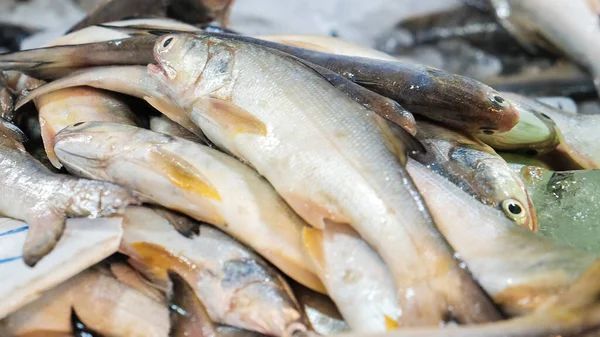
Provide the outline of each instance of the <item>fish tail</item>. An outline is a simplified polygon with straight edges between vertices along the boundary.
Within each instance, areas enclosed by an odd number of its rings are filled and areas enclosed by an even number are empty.
[[[23,250],[23,259],[26,264],[31,267],[35,266],[43,257],[53,250],[63,233],[65,228],[66,218],[64,214],[58,214],[51,211],[48,211],[41,214],[37,214],[34,216],[30,216],[27,220],[29,227]]]

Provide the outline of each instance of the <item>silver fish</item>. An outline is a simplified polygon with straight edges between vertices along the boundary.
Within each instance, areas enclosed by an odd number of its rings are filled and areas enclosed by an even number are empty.
[[[388,122],[363,107],[338,90],[307,65],[283,54],[257,45],[223,38],[207,37],[199,38],[189,35],[166,35],[157,40],[154,53],[159,65],[148,65],[150,72],[162,86],[165,93],[186,110],[213,143],[249,163],[270,182],[291,207],[311,225],[321,229],[330,221],[349,224],[379,253],[390,269],[394,279],[402,312],[400,325],[436,325],[445,320],[449,306],[464,322],[480,322],[497,318],[494,310],[481,291],[458,265],[442,236],[438,233],[401,163],[405,159],[406,146],[391,134]]]
[[[156,280],[160,283],[168,283],[168,273],[173,272],[186,282],[202,302],[214,323],[226,324],[275,336],[288,336],[296,330],[306,330],[302,315],[289,286],[281,275],[251,250],[225,234],[210,226],[200,225],[197,229],[197,234],[190,234],[187,238],[177,231],[168,220],[154,210],[140,207],[129,207],[125,212],[123,221],[124,233],[120,251],[130,256],[134,266],[152,280]]]

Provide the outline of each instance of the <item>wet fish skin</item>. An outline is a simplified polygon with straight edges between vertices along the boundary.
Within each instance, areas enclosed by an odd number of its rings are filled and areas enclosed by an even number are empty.
[[[213,321],[274,336],[288,336],[293,331],[306,329],[304,321],[291,290],[283,277],[250,249],[211,226],[200,225],[199,233],[187,238],[176,231],[166,218],[151,209],[140,207],[129,207],[124,214],[124,237],[119,250],[136,261],[133,265],[150,279],[159,283],[168,281],[169,273],[175,273],[191,287],[197,297],[201,300]]]
[[[167,134],[172,136],[182,138],[193,142],[202,143],[206,142],[201,138],[196,135],[183,127],[179,124],[171,120],[163,115],[164,116],[156,116],[150,118],[150,130],[161,133]]]
[[[139,128],[115,123],[89,122],[64,128],[55,138],[55,151],[59,159],[68,170],[78,175],[114,182],[135,190],[148,202],[179,211],[198,220],[213,224],[254,249],[295,280],[319,291],[324,291],[322,284],[313,271],[313,266],[304,256],[300,233],[305,224],[265,180],[250,168],[239,161],[223,153],[200,144]]]
[[[373,113],[365,113],[365,108],[335,88],[318,73],[286,55],[254,44],[228,39],[187,35],[164,35],[156,44],[155,53],[159,65],[148,65],[149,70],[162,84],[166,94],[187,110],[212,142],[249,163],[269,181],[294,210],[313,226],[321,228],[329,221],[348,223],[378,252],[391,270],[394,277],[402,310],[401,325],[436,325],[446,317],[448,305],[453,305],[455,315],[466,321],[479,322],[496,319],[495,310],[456,262],[443,239],[437,232],[402,166],[407,148],[393,137],[385,120]],[[427,251],[430,259],[422,261],[421,251]],[[270,99],[268,105],[255,98]],[[235,120],[223,120],[223,115]],[[270,85],[259,85],[264,81]]]
[[[3,136],[0,141],[0,170],[3,178],[0,184],[5,197],[0,202],[0,213],[10,217],[26,221],[30,227],[23,251],[23,258],[26,264],[33,266],[44,256],[51,251],[62,234],[67,216],[77,216],[98,217],[112,214],[121,210],[129,204],[137,204],[137,199],[129,190],[110,183],[77,178],[65,175],[54,174],[47,169],[43,165],[26,153],[16,128],[6,121],[0,121],[0,131]]]
[[[598,309],[597,294],[599,286],[597,281],[592,278],[598,273],[600,264],[597,257],[574,248],[556,244],[550,239],[517,226],[496,210],[482,205],[460,189],[417,162],[409,161],[407,168],[432,212],[438,227],[465,263],[473,276],[505,313],[511,316],[518,316],[545,310],[555,305],[565,311],[584,312],[590,308]],[[593,321],[598,324],[600,320]],[[590,311],[590,315],[596,315]]]
[[[537,218],[533,203],[523,183],[506,162],[493,149],[482,142],[457,131],[445,128],[430,122],[418,121],[418,138],[428,151],[412,156],[421,163],[431,168],[437,173],[446,178],[484,204],[500,210],[511,220],[523,227],[537,232]]]

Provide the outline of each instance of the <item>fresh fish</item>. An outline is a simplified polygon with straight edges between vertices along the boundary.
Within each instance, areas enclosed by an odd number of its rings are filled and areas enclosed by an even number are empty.
[[[547,310],[554,306],[562,314],[555,319],[565,319],[572,324],[593,324],[600,325],[600,315],[597,297],[600,286],[597,279],[600,268],[598,257],[571,247],[557,245],[550,239],[517,226],[496,210],[482,205],[454,185],[420,164],[410,161],[407,168],[432,213],[439,229],[451,244],[477,281],[508,316],[515,316]]]
[[[328,297],[311,290],[298,284],[294,284],[293,289],[300,306],[302,309],[304,314],[314,331],[322,335],[329,335],[349,331],[350,329],[348,325],[343,319],[334,302]]]
[[[51,82],[38,88],[40,90],[34,90],[18,101],[15,105],[15,109],[18,109],[28,102],[44,95],[61,89],[82,86],[89,86],[100,89],[104,89],[114,91],[143,99],[152,106],[170,119],[176,122],[201,138],[202,133],[198,126],[193,123],[185,111],[175,104],[159,90],[158,86],[154,78],[149,75],[145,67],[141,66],[115,66],[113,67],[96,67],[75,73],[70,76]]]
[[[107,271],[97,268],[92,268],[83,272],[43,294],[41,298],[29,304],[0,321],[0,336],[53,336],[63,334],[70,336],[74,331],[71,323],[73,311],[80,321],[88,328],[104,336],[151,337],[167,337],[169,332],[169,314],[166,306],[156,302],[117,280]]]
[[[166,294],[154,284],[153,284],[128,264],[124,262],[119,261],[110,263],[109,267],[114,277],[120,282],[134,289],[149,298],[160,304],[167,304]]]
[[[542,115],[552,120],[556,125],[558,129],[558,139],[560,143],[557,148],[557,151],[564,156],[568,157],[581,167],[590,169],[595,168],[600,168],[600,115],[591,115],[575,114],[556,109],[550,106],[529,98],[515,94],[507,94],[508,99],[522,104],[526,104],[539,111]]]
[[[453,75],[437,69],[403,62],[398,62],[323,53],[244,36],[209,32],[203,32],[198,34],[239,40],[279,50],[331,70],[384,96],[391,98],[409,111],[473,133],[509,131],[517,122],[519,117],[515,109],[493,89],[477,81],[458,75]],[[148,60],[148,44],[157,37],[151,34],[131,38],[78,46],[64,46],[0,55],[0,69],[16,69],[41,78],[54,78],[62,76],[84,66],[146,64],[153,62]]]
[[[484,204],[500,210],[510,219],[519,225],[533,231],[537,231],[537,218],[533,204],[523,183],[504,160],[490,147],[479,141],[459,132],[444,128],[428,122],[418,121],[418,137],[427,150],[425,154],[418,154],[414,157],[420,162],[446,178]]]
[[[79,122],[92,121],[100,121],[120,123],[128,125],[136,125],[135,120],[135,115],[130,111],[129,107],[112,94],[98,89],[86,87],[74,87],[56,91],[39,97],[35,100],[36,106],[39,112],[39,121],[41,129],[41,133],[47,155],[52,165],[58,168],[62,167],[54,152],[53,144],[56,133],[65,127]]]
[[[393,277],[388,268],[375,251],[361,239],[359,235],[346,224],[327,223],[322,230],[307,228],[303,229],[303,239],[308,254],[316,266],[329,295],[336,304],[345,320],[354,332],[379,332],[391,330],[398,327],[397,320],[402,313],[398,303]]]
[[[447,317],[449,305],[453,307],[455,316],[464,321],[479,322],[496,318],[490,305],[479,289],[458,265],[447,245],[439,234],[405,172],[401,162],[406,160],[405,150],[419,147],[416,142],[405,145],[393,137],[387,121],[363,107],[338,90],[306,64],[267,48],[231,39],[208,37],[199,38],[189,35],[165,35],[156,42],[155,53],[159,65],[148,65],[149,70],[172,99],[186,109],[212,142],[247,162],[269,181],[292,208],[310,224],[322,230],[330,222],[350,224],[381,256],[392,272],[402,312],[399,325],[437,325]]]
[[[286,204],[266,181],[250,168],[232,157],[200,144],[135,127],[112,123],[89,122],[64,128],[55,138],[55,151],[59,159],[68,170],[79,175],[96,178],[121,184],[139,192],[146,200],[184,213],[198,220],[213,224],[255,250],[293,279],[313,289],[323,291],[323,286],[313,271],[313,267],[304,255],[301,239],[301,232],[305,224]]]
[[[500,23],[519,40],[523,46],[531,50],[539,48],[553,51],[557,49],[561,52],[588,69],[594,78],[595,86],[600,89],[600,62],[597,56],[600,52],[600,7],[597,0],[575,0],[571,1],[555,0],[489,0],[493,6],[497,17]]]
[[[519,121],[515,127],[509,131],[502,133],[490,135],[477,135],[477,138],[497,150],[518,152],[526,154],[530,156],[535,156],[553,151],[559,145],[559,140],[556,123],[543,112],[547,109],[540,108],[538,104],[531,103],[531,100],[522,98],[517,95],[510,93],[501,93],[504,97],[510,100],[513,105],[518,110],[520,117]]]
[[[204,143],[204,140],[172,120],[163,115],[161,116],[154,116],[150,118],[150,130],[157,132],[162,133],[176,137],[182,138],[190,141],[200,143]]]
[[[26,264],[33,266],[54,247],[61,236],[65,226],[66,216],[77,216],[98,217],[112,214],[119,211],[129,204],[137,204],[137,199],[129,190],[110,183],[77,178],[65,175],[53,174],[40,163],[26,153],[22,144],[23,136],[17,128],[5,121],[0,121],[0,132],[3,136],[0,141],[0,168],[3,178],[1,183],[4,197],[0,203],[0,213],[6,216],[26,221],[30,227],[23,251],[23,258]]]
[[[290,336],[295,330],[306,330],[303,318],[291,290],[282,276],[251,250],[211,226],[199,225],[198,234],[190,234],[188,238],[178,232],[167,219],[151,209],[130,206],[125,212],[123,224],[124,235],[120,250],[136,262],[132,264],[152,280],[157,280],[159,284],[168,282],[170,272],[175,273],[189,285],[205,307],[212,320],[216,323],[225,324],[276,336]]]

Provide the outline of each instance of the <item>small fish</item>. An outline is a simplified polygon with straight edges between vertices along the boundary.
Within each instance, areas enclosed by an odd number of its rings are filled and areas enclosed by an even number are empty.
[[[16,127],[5,121],[0,121],[0,132],[2,136],[0,143],[0,167],[3,177],[0,187],[3,191],[4,198],[0,201],[0,213],[6,216],[26,221],[30,227],[23,250],[23,260],[31,267],[52,250],[64,231],[66,216],[75,216],[98,217],[112,214],[120,211],[129,204],[134,204],[138,202],[133,193],[124,188],[110,183],[77,178],[66,175],[53,174],[34,158],[27,154],[21,142],[24,136]]]
[[[208,225],[200,225],[198,233],[186,237],[179,233],[167,219],[152,209],[139,207],[129,207],[125,212],[123,222],[124,233],[120,251],[129,256],[133,266],[157,284],[167,284],[176,276],[175,291],[180,287],[190,287],[206,309],[211,319],[216,323],[225,324],[274,336],[291,336],[291,332],[306,330],[304,319],[289,286],[281,274],[248,248],[220,231]],[[187,296],[177,295],[178,301],[194,301]],[[195,304],[187,302],[186,306]]]
[[[419,121],[417,137],[428,151],[424,154],[417,154],[415,158],[452,182],[484,204],[500,210],[510,219],[519,225],[533,231],[537,231],[537,218],[533,203],[523,183],[504,160],[493,149],[481,142],[457,131],[447,129],[429,122]]]
[[[508,151],[513,151],[526,154],[530,156],[536,156],[553,151],[559,145],[559,140],[556,123],[544,113],[545,109],[541,109],[534,104],[528,99],[524,99],[515,94],[509,93],[502,93],[505,98],[510,100],[513,105],[519,112],[520,117],[519,121],[515,127],[509,131],[502,133],[490,135],[477,135],[477,138],[497,150]]]
[[[597,0],[574,0],[570,1],[556,0],[489,0],[494,8],[496,16],[501,24],[518,39],[525,48],[532,50],[539,48],[553,51],[557,50],[587,68],[594,78],[595,85],[600,91],[600,62],[597,56],[600,52],[600,7]]]
[[[348,325],[344,320],[333,301],[328,296],[318,293],[298,284],[293,284],[292,287],[300,306],[311,326],[312,330],[322,335],[330,335],[349,331],[350,329]]]
[[[398,325],[397,320],[402,313],[398,303],[393,277],[388,268],[375,251],[365,243],[357,233],[346,224],[327,223],[322,230],[306,228],[303,231],[303,240],[307,253],[317,267],[320,276],[331,298],[352,330],[358,332],[382,332],[395,329]]]
[[[563,320],[565,330],[571,325],[600,325],[600,306],[597,299],[600,286],[597,280],[600,269],[598,257],[571,247],[558,245],[550,239],[515,225],[496,210],[481,204],[452,184],[427,168],[414,161],[409,161],[407,168],[433,215],[437,225],[476,280],[502,310],[509,316],[518,316],[547,310],[563,312],[554,319]]]
[[[262,46],[232,39],[209,36],[199,38],[192,35],[175,34],[162,36],[156,44],[154,53],[159,65],[152,64],[147,67],[168,96],[185,109],[213,143],[251,165],[272,184],[282,197],[307,223],[322,230],[328,222],[349,224],[380,254],[393,275],[402,314],[399,325],[437,325],[448,317],[450,305],[455,315],[464,321],[481,322],[496,318],[493,308],[478,288],[457,264],[443,239],[436,229],[405,171],[402,163],[406,161],[406,151],[421,148],[417,141],[407,136],[401,143],[391,131],[388,122],[341,92],[307,64],[287,55]],[[420,252],[429,251],[426,259]]]
[[[120,282],[105,268],[94,267],[77,275],[45,293],[37,300],[23,307],[0,321],[0,335],[5,336],[69,336],[76,331],[91,330],[102,336],[163,337],[169,334],[169,314],[166,306],[147,297],[130,287]],[[73,322],[74,315],[77,319]]]
[[[600,115],[592,115],[576,114],[557,109],[533,99],[515,94],[508,94],[509,99],[523,105],[527,105],[539,111],[543,117],[554,122],[557,128],[559,144],[556,150],[559,154],[568,158],[581,167],[588,169],[600,168]],[[547,154],[555,156],[556,152]]]
[[[143,99],[149,104],[169,118],[198,136],[202,138],[202,133],[198,126],[193,123],[185,111],[175,104],[160,91],[155,80],[147,72],[146,67],[140,66],[115,66],[111,67],[94,67],[76,72],[71,75],[49,83],[40,87],[18,100],[15,105],[15,109],[18,109],[27,103],[49,93],[62,89],[80,86],[89,86],[100,89],[110,90]]]
[[[98,89],[86,87],[73,87],[52,92],[39,97],[34,101],[39,112],[39,120],[42,137],[47,156],[54,167],[58,168],[62,167],[54,152],[54,135],[65,127],[79,122],[92,121],[100,121],[120,123],[128,125],[136,125],[135,120],[135,116],[130,110],[128,106],[112,94]]]
[[[267,182],[249,167],[232,157],[200,144],[139,128],[115,123],[89,122],[72,125],[64,129],[56,135],[54,149],[59,159],[70,172],[79,175],[119,183],[140,193],[146,201],[179,211],[201,221],[213,224],[255,250],[296,281],[319,291],[324,291],[323,285],[313,271],[312,265],[304,255],[301,239],[301,231],[305,224],[287,205]],[[257,124],[256,128],[260,130],[261,126]]]

